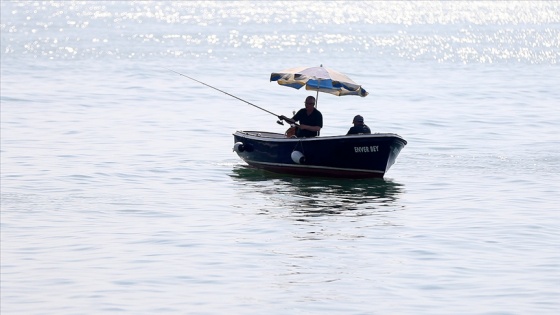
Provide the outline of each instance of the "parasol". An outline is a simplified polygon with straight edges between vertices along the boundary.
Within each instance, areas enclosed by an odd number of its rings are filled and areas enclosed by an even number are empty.
[[[270,81],[277,81],[277,84],[299,89],[305,86],[306,90],[317,91],[317,99],[319,91],[339,96],[350,95],[357,95],[364,97],[369,94],[366,90],[352,80],[347,76],[334,70],[322,66],[316,67],[296,67],[277,72],[271,74]]]

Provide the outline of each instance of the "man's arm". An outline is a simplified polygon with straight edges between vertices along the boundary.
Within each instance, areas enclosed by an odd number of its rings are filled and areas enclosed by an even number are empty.
[[[283,115],[277,117],[281,120],[283,120],[291,124],[295,124],[296,122],[296,121]]]
[[[313,126],[301,124],[300,126],[299,124],[299,128],[302,129],[306,130],[313,131],[317,132],[321,130],[321,127],[317,126]]]

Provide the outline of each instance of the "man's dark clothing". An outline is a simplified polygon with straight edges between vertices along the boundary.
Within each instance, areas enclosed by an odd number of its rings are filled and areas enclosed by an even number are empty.
[[[363,124],[358,124],[350,128],[347,134],[347,135],[354,134],[371,134],[371,130],[370,129],[367,125]]]
[[[299,122],[301,124],[312,126],[316,126],[323,127],[323,118],[321,113],[315,108],[311,114],[312,115],[307,115],[307,112],[305,108],[300,109],[292,119]],[[296,135],[298,137],[313,137],[318,136],[319,132],[314,131],[298,129]]]

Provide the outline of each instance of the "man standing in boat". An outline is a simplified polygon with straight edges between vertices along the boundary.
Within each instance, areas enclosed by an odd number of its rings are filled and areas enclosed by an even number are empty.
[[[284,116],[278,117],[291,123],[294,121],[299,123],[296,133],[296,137],[314,137],[318,136],[323,125],[323,118],[321,113],[315,107],[316,98],[312,96],[308,96],[305,101],[305,108],[300,109],[292,118],[293,119],[288,119]]]

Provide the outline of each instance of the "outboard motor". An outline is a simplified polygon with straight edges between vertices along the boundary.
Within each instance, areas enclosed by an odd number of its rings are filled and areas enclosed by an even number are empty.
[[[291,157],[294,162],[298,164],[304,164],[305,162],[305,157],[302,152],[298,151],[294,151],[291,153]]]
[[[243,143],[241,142],[237,142],[234,144],[233,151],[234,151],[238,153],[244,152],[245,151],[245,147]]]

